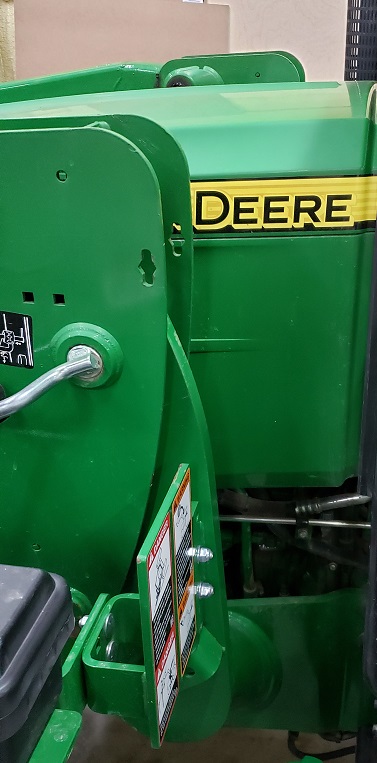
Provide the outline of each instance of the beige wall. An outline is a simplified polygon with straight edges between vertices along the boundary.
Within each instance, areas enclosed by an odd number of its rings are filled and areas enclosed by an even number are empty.
[[[342,79],[344,66],[344,47],[347,0],[206,0],[209,4],[216,3],[230,6],[230,51],[236,51],[279,49],[286,49],[298,56],[303,63],[307,74],[307,78],[313,80]],[[14,49],[13,0],[0,0],[0,80],[11,79],[14,75]],[[31,38],[26,31],[19,43],[27,51],[31,46]],[[34,13],[34,23],[38,23],[39,28],[43,29],[43,20],[36,18],[36,7]],[[199,3],[182,3],[192,9],[200,7]],[[154,0],[156,6],[168,0]],[[57,0],[49,0],[50,8]],[[181,4],[181,0],[169,0],[177,4]],[[34,4],[34,0],[29,0],[30,7]],[[140,32],[136,37],[136,41],[141,38]],[[60,0],[59,5],[64,5],[64,0]],[[25,0],[16,0],[17,4]],[[126,4],[133,0],[124,0]],[[138,5],[142,0],[135,0]],[[199,52],[206,52],[204,48]]]
[[[231,10],[230,49],[235,52],[258,50],[286,50],[297,56],[305,67],[307,80],[341,80],[344,76],[344,59],[347,0],[208,0],[208,2],[219,2],[228,4]]]
[[[16,75],[21,79],[124,61],[138,61],[161,62],[187,54],[214,53],[224,53],[229,51],[229,8],[225,4],[189,3],[178,0],[15,0],[16,56]]]
[[[15,54],[14,50],[15,46],[14,35],[14,13],[13,0],[0,0],[0,81],[5,81],[14,79],[15,73]]]

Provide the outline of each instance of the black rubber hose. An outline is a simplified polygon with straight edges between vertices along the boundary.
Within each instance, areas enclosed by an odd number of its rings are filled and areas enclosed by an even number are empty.
[[[331,751],[324,753],[304,752],[298,749],[296,745],[296,741],[299,736],[299,732],[289,731],[288,734],[288,748],[291,754],[300,760],[304,759],[307,755],[316,758],[321,761],[329,761],[339,759],[349,755],[354,755],[356,752],[356,746],[354,745]]]
[[[218,502],[220,508],[224,508],[233,512],[235,511],[244,514],[252,512],[267,512],[271,516],[295,516],[295,503],[292,501],[285,501],[267,500],[251,497],[244,493],[226,489],[220,493]]]

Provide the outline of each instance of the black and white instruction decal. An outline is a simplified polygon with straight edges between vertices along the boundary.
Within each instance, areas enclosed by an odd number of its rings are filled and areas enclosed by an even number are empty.
[[[193,547],[192,526],[190,469],[187,470],[172,505],[174,532],[174,538],[178,607],[181,674],[184,674],[196,634],[196,620],[194,586],[194,571],[193,558],[188,553],[189,549]]]
[[[178,675],[175,632],[172,629],[162,655],[159,667],[157,669],[156,679],[157,695],[158,715],[160,742],[162,742],[178,692]]]
[[[0,364],[33,368],[32,327],[32,320],[30,316],[7,312],[0,312]]]
[[[158,713],[159,735],[161,744],[178,692],[178,674],[173,594],[173,587],[171,557],[170,516],[169,511],[162,525],[147,559],[148,579],[153,648],[155,677]]]

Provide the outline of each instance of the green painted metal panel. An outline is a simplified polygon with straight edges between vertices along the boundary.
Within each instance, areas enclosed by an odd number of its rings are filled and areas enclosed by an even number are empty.
[[[75,741],[80,730],[82,719],[79,713],[60,710],[56,710],[52,715],[48,724],[35,750],[30,759],[29,763],[62,763],[69,758],[71,752]]]
[[[105,594],[101,594],[92,609],[87,610],[84,616],[87,617],[87,621],[75,638],[74,642],[62,666],[62,672],[63,684],[61,693],[59,697],[59,709],[72,710],[82,713],[87,703],[86,687],[82,679],[82,653],[92,629],[95,625],[109,597]]]
[[[0,425],[1,478],[8,498],[1,511],[0,554],[3,562],[39,566],[62,574],[72,585],[93,599],[103,590],[116,593],[124,581],[142,524],[157,452],[165,381],[166,334],[166,277],[160,194],[153,168],[133,144],[108,130],[82,129],[2,133],[0,155],[4,172],[0,301],[1,309],[32,315],[35,363],[33,370],[1,365],[1,382],[9,395],[64,359],[69,346],[87,341],[105,356],[105,370],[111,359],[113,335],[123,356],[123,366],[107,385],[87,389],[67,381]],[[146,288],[140,268],[144,251],[154,258],[154,285]],[[65,304],[54,304],[54,293],[64,294]],[[23,302],[23,292],[33,293],[33,302]],[[68,178],[62,182],[56,173],[64,169]],[[17,224],[11,221],[16,208]]]
[[[125,62],[81,71],[77,71],[29,80],[10,82],[0,84],[0,103],[27,101],[37,98],[54,98],[62,96],[78,95],[84,93],[93,93],[139,89],[155,87],[160,66],[155,64],[137,64]]]
[[[164,64],[159,74],[159,80],[162,86],[171,72],[189,67],[210,68],[220,75],[223,84],[251,84],[256,83],[260,85],[266,82],[279,82],[304,81],[305,77],[304,69],[296,57],[283,51],[270,51],[264,52],[201,56],[189,56],[179,59],[175,59]]]
[[[141,630],[140,605],[140,596],[136,594],[125,594],[114,597],[106,604],[94,626],[90,629],[83,653],[83,668],[85,672],[85,682],[89,707],[96,712],[121,716],[145,735],[149,735],[149,709],[146,704],[145,668]],[[103,636],[104,623],[111,613],[114,619],[113,640],[115,647],[115,653],[112,660],[107,658],[106,649],[108,642]]]
[[[373,242],[373,233],[350,236],[265,237],[197,242],[193,315],[193,336],[191,362],[208,420],[218,482],[223,486],[302,485],[339,485],[357,470]]]
[[[119,93],[107,93],[31,101],[27,103],[4,104],[0,108],[0,120],[34,118],[87,116],[91,119],[110,114],[136,114],[156,122],[173,135],[185,152],[189,165],[192,178],[261,177],[275,177],[358,173],[365,163],[365,149],[368,131],[368,96],[373,83],[301,83],[235,85],[183,88],[160,89]]]
[[[303,81],[305,77],[303,68],[296,57],[286,52],[278,51],[276,52],[250,53],[182,58],[167,62],[162,68],[159,64],[125,62],[79,71],[70,72],[15,82],[0,83],[0,103],[7,103],[65,96],[116,91],[151,89],[161,86],[167,72],[180,66],[214,66],[226,84],[257,82],[259,84],[266,82]]]
[[[197,601],[197,636],[166,736],[167,741],[185,741],[202,739],[223,725],[228,711],[231,693],[229,659],[229,628],[226,606],[226,598],[212,455],[207,425],[199,393],[188,361],[173,326],[169,320],[168,325],[169,351],[167,361],[167,378],[164,421],[157,463],[160,470],[160,478],[156,486],[156,501],[153,491],[151,497],[158,507],[170,486],[171,476],[176,470],[177,462],[190,464],[193,505],[197,501],[193,514],[193,545],[209,547],[213,552],[213,559],[198,567],[195,573],[196,579],[211,583],[214,588],[214,595],[207,599]]]
[[[189,172],[187,160],[182,150],[171,135],[154,122],[133,115],[123,116],[108,119],[111,128],[135,144],[151,164],[156,174],[160,190],[165,243],[168,312],[186,352],[189,350],[191,334],[193,275],[193,236],[189,184]]]
[[[258,665],[261,653],[260,644],[251,629],[248,650],[246,640],[242,642],[243,648],[239,648],[239,634],[233,627],[230,618],[233,665],[235,670],[248,671],[243,685],[236,687],[227,723],[232,726],[261,728],[292,729],[313,733],[326,733],[333,729],[356,731],[361,726],[374,723],[373,699],[363,680],[362,663],[362,636],[364,625],[364,612],[363,593],[355,588],[318,596],[310,596],[236,600],[228,602],[230,612],[249,620],[263,631],[280,665],[281,685],[266,698],[260,691]]]
[[[148,511],[141,535],[142,540],[148,536],[146,543],[153,540],[156,528],[150,529],[158,514],[157,526],[160,527],[160,511],[165,516],[177,491],[177,482],[171,488],[171,482],[179,464],[190,464],[193,504],[193,546],[203,545],[212,549],[214,558],[197,569],[198,579],[213,584],[215,594],[206,600],[197,600],[197,634],[186,672],[181,681],[181,686],[166,736],[171,741],[200,739],[217,730],[224,724],[229,709],[231,694],[229,655],[229,631],[213,467],[207,429],[201,402],[187,359],[170,319],[168,325],[169,349],[167,359],[167,381],[165,392],[163,427]],[[148,681],[152,670],[150,640],[144,633],[144,650],[141,637],[141,620],[149,622],[149,605],[145,577],[138,593],[120,595],[108,602],[93,628],[84,648],[83,658],[89,706],[97,712],[119,714],[144,733],[149,731],[149,704],[147,694],[146,665],[149,674]],[[111,611],[116,621],[115,638],[120,644],[118,662],[107,660],[101,633],[105,619]],[[212,700],[216,694],[217,698],[215,707]]]

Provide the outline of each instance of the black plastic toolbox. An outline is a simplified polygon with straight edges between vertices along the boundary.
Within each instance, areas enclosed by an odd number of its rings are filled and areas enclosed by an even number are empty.
[[[74,627],[73,608],[69,589],[63,578],[37,569],[0,565],[0,763],[26,763],[30,756],[56,704],[62,685],[60,654]]]

